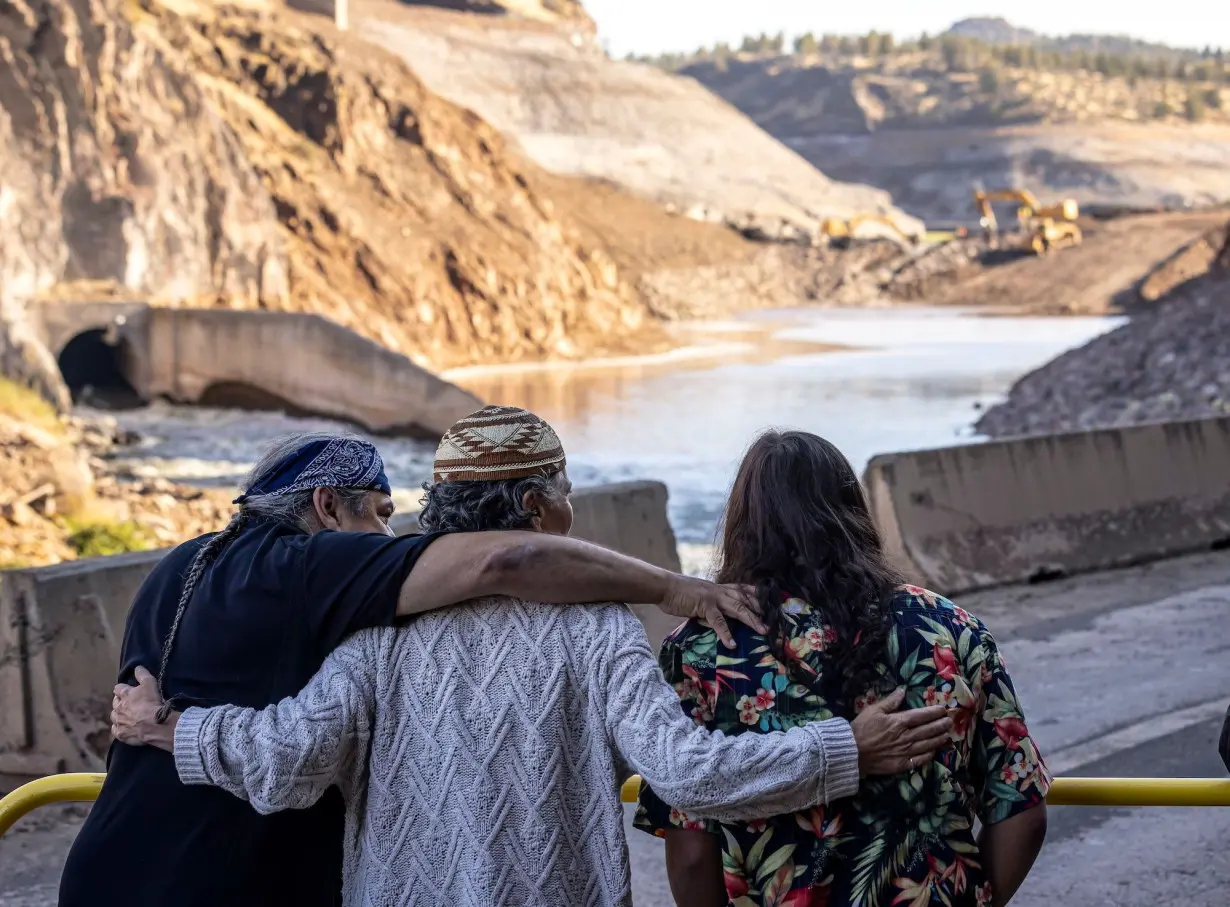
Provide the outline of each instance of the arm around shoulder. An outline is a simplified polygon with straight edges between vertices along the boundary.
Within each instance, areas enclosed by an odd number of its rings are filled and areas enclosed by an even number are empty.
[[[361,770],[374,717],[378,642],[385,631],[366,631],[351,638],[333,652],[301,693],[261,710],[230,705],[207,709],[190,708],[180,716],[174,732],[174,755],[178,772],[183,783],[214,785],[246,800],[261,814],[312,806],[330,786],[338,785],[348,797]]]
[[[625,609],[623,625],[604,662],[609,730],[619,750],[632,768],[641,775],[663,801],[685,812],[722,821],[740,821],[805,809],[855,794],[859,783],[858,751],[849,722],[837,718],[781,732],[730,737],[701,727],[682,711],[676,692],[664,677],[638,620]]]

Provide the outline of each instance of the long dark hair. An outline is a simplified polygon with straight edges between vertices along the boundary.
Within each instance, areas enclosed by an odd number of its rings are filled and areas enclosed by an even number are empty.
[[[855,700],[880,684],[879,675],[895,620],[890,607],[893,591],[903,580],[888,564],[861,485],[850,463],[833,444],[815,435],[798,431],[767,431],[747,451],[734,482],[723,521],[718,582],[754,584],[773,637],[780,637],[783,603],[787,596],[802,598],[819,611],[837,636],[829,648],[832,667],[841,679],[841,707],[851,711]]]

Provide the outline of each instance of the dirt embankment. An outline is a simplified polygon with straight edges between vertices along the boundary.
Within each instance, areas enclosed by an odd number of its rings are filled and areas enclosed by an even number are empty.
[[[695,81],[647,65],[610,59],[595,44],[538,23],[465,15],[383,0],[358,0],[351,6],[356,32],[402,56],[431,89],[473,110],[517,142],[539,164],[551,172],[607,180],[621,188],[711,221],[739,224],[775,235],[794,228],[814,232],[820,219],[869,212],[893,213],[911,233],[921,225],[896,209],[888,195],[873,188],[834,181]]]
[[[874,59],[744,57],[698,62],[683,69],[834,179],[872,185],[890,192],[896,205],[927,221],[976,223],[970,188],[1030,188],[1042,199],[1073,197],[1084,204],[1179,208],[1230,202],[1230,90],[1218,84],[1183,86],[1168,80],[1111,78],[1089,72],[1043,72],[1011,67],[996,69],[992,75],[948,71],[935,51]],[[1188,92],[1208,99],[1202,123],[1187,122],[1181,115]]]
[[[114,446],[134,440],[120,435],[112,423],[59,418],[47,403],[31,391],[0,378],[0,569],[41,565],[79,557],[169,546],[224,525],[232,510],[229,493],[188,488],[161,480],[147,480],[118,475],[107,457]]]
[[[927,303],[991,307],[1005,313],[1036,314],[1097,314],[1131,308],[1154,299],[1185,277],[1207,270],[1208,257],[1200,267],[1198,248],[1210,230],[1219,230],[1228,216],[1224,211],[1139,215],[1081,223],[1085,241],[1077,247],[1057,250],[1042,258],[1028,253],[992,264],[955,262],[961,266],[950,278],[946,267],[937,268],[926,288]],[[910,298],[906,291],[912,284],[905,273],[898,276],[891,290]],[[994,263],[997,256],[985,256]]]
[[[1230,414],[1230,223],[1221,230],[1222,243],[1208,273],[1181,284],[1122,327],[1060,357],[1020,380],[1012,389],[1006,402],[990,409],[977,424],[977,430],[992,437],[1083,429],[1160,420],[1210,417]]]
[[[283,10],[260,12],[178,0],[174,3],[67,0],[25,0],[0,11],[0,155],[7,191],[0,213],[0,270],[6,307],[65,280],[103,280],[166,304],[215,304],[318,312],[432,366],[653,350],[661,344],[647,307],[602,248],[585,242],[545,190],[541,173],[480,118],[430,93],[401,60],[350,35],[336,35],[327,19]]]

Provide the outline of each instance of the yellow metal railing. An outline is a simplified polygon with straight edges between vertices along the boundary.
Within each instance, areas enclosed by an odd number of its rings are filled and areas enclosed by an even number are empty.
[[[1048,805],[1079,806],[1159,807],[1230,807],[1230,779],[1100,778],[1069,778],[1056,778],[1047,799]],[[79,802],[96,800],[105,776],[101,773],[75,773],[49,776],[29,783],[0,799],[0,836],[22,817],[40,806],[58,802]],[[622,785],[621,798],[624,803],[635,802],[641,779],[634,775]]]
[[[0,837],[21,817],[35,809],[52,803],[93,801],[97,798],[105,777],[104,773],[69,773],[52,775],[27,783],[0,799]]]

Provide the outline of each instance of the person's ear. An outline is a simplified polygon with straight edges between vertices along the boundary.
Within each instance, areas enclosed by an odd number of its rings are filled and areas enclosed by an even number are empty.
[[[342,504],[334,489],[325,487],[313,490],[313,507],[317,523],[324,529],[341,530],[339,511]]]
[[[537,494],[532,491],[527,491],[523,494],[522,501],[522,509],[531,513],[531,525],[534,531],[542,532],[542,514],[539,500]]]

